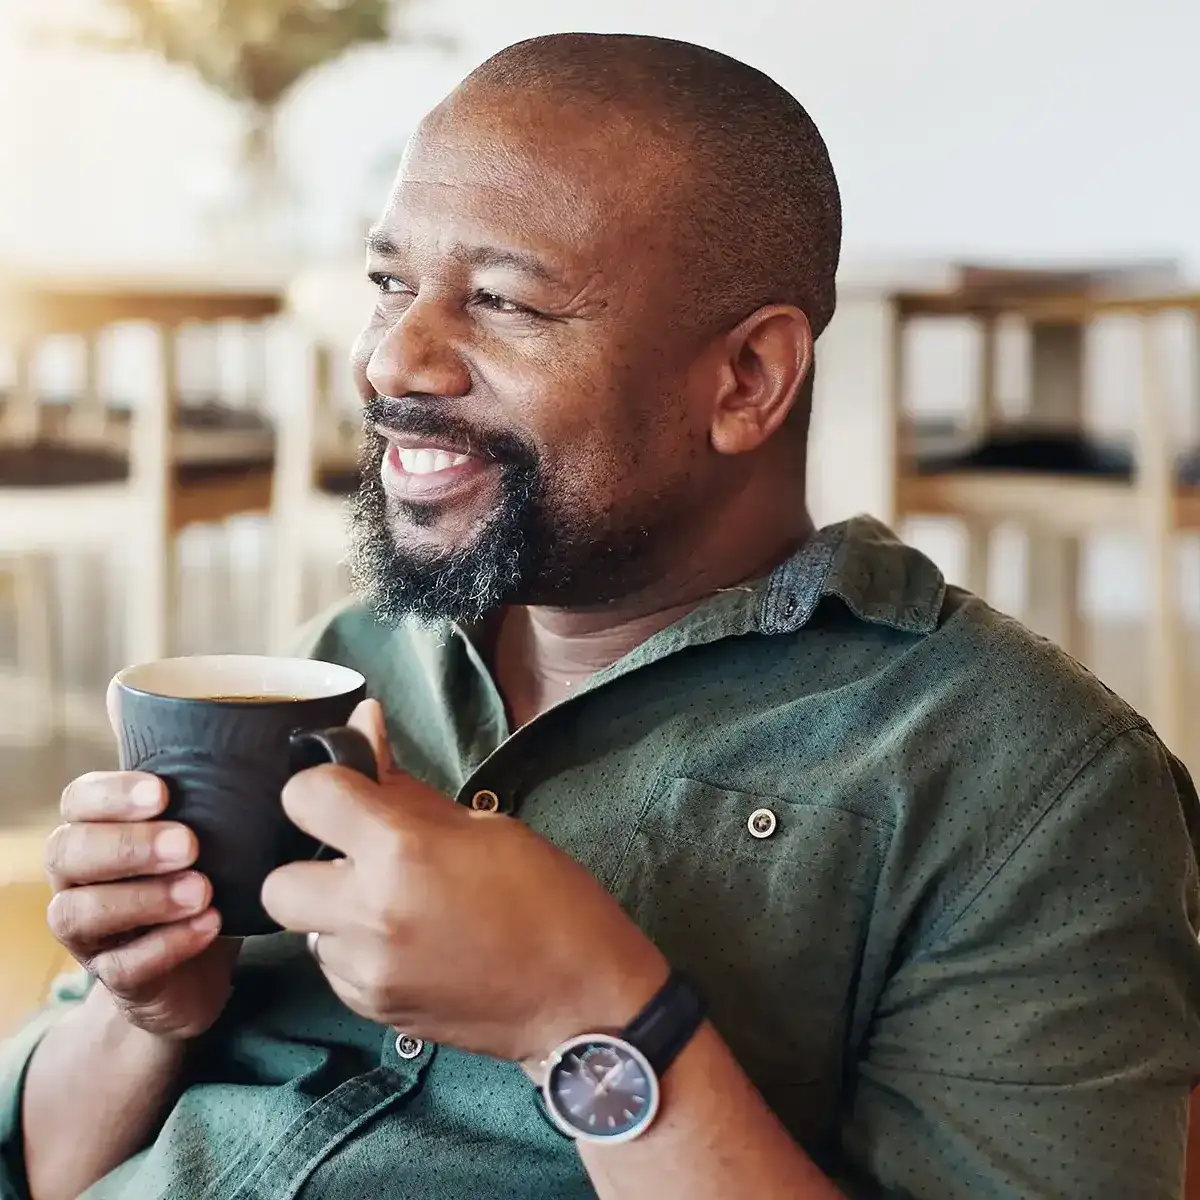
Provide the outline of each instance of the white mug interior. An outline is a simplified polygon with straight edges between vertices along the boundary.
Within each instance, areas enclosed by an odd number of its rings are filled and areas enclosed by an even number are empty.
[[[347,667],[318,660],[247,655],[208,655],[164,659],[127,667],[114,677],[113,683],[138,692],[181,699],[244,698],[316,699],[348,694],[363,685],[362,675]]]

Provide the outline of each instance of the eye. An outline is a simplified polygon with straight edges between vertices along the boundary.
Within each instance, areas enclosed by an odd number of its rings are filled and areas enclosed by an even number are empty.
[[[381,294],[391,295],[402,294],[411,294],[411,290],[402,281],[391,275],[384,273],[374,273],[369,276],[371,282],[375,284]]]
[[[475,295],[475,302],[498,313],[508,315],[525,315],[529,316],[538,315],[533,309],[510,300],[489,291],[477,291]]]

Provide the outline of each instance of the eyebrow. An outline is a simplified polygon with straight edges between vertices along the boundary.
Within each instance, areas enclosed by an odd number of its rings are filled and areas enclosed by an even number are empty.
[[[460,243],[451,247],[449,251],[451,256],[477,269],[506,268],[519,271],[547,283],[560,285],[564,283],[563,277],[542,260],[530,252],[487,245],[464,245]],[[369,252],[382,258],[395,258],[400,256],[399,247],[386,232],[374,228],[366,237],[366,247]]]

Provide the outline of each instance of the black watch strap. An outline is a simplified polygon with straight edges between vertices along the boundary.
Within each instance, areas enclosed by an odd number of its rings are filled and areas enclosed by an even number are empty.
[[[635,1018],[620,1031],[620,1036],[643,1053],[658,1076],[662,1076],[694,1035],[705,1017],[705,1006],[702,996],[686,974],[673,969],[668,980]]]

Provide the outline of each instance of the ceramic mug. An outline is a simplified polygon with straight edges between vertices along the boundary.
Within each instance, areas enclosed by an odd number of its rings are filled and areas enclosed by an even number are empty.
[[[265,878],[279,865],[324,856],[327,850],[289,821],[280,802],[283,787],[295,773],[324,762],[347,766],[374,780],[378,774],[369,740],[344,724],[366,693],[364,677],[347,667],[315,660],[235,655],[168,658],[127,668],[115,675],[108,692],[109,715],[119,740],[122,770],[150,772],[164,780],[170,798],[163,818],[178,821],[194,830],[200,847],[196,868],[212,880],[214,906],[222,916],[222,935],[239,937],[274,932],[280,927],[263,911],[259,895]]]

